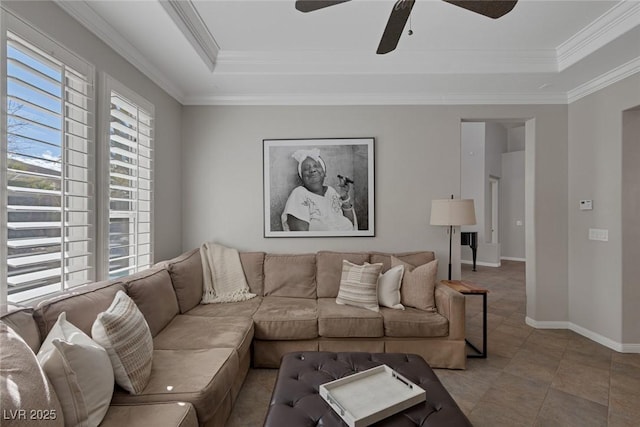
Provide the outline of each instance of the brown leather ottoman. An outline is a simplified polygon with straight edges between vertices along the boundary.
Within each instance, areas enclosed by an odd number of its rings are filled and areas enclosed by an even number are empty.
[[[322,352],[295,352],[287,354],[283,357],[264,426],[269,427],[309,426],[338,427],[346,426],[338,414],[333,411],[319,394],[319,386],[327,382],[380,365],[385,364],[421,387],[426,391],[426,401],[379,422],[374,426],[426,426],[469,427],[471,424],[422,357],[410,354],[388,353],[362,353],[346,352],[342,353]]]

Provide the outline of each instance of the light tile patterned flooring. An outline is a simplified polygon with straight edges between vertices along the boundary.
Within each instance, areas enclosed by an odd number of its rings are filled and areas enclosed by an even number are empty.
[[[439,378],[475,427],[522,426],[554,427],[621,426],[640,427],[640,355],[618,353],[568,330],[540,330],[525,325],[525,296],[524,263],[504,260],[501,268],[478,267],[476,272],[471,271],[471,267],[463,264],[463,278],[477,283],[489,289],[488,306],[488,359],[468,359],[467,370],[435,370]],[[261,426],[266,413],[277,370],[251,369],[228,422],[227,427],[246,427]],[[481,345],[481,297],[471,296],[467,298],[467,335],[477,345]]]

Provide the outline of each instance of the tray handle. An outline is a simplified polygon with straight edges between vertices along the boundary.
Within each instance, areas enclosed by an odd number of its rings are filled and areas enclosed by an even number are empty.
[[[342,416],[344,416],[347,411],[343,408],[337,400],[333,398],[331,394],[328,391],[327,393],[327,399],[330,404],[335,406],[339,409],[341,417]]]
[[[396,379],[405,384],[408,388],[413,389],[413,385],[406,380],[394,371],[392,374],[392,377]]]

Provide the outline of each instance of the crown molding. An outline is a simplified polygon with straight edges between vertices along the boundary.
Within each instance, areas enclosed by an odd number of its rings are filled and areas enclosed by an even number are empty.
[[[586,96],[637,73],[640,73],[640,56],[599,76],[598,77],[567,92],[568,103],[572,103]]]
[[[111,26],[91,7],[89,2],[83,0],[73,1],[53,0],[57,5],[105,43],[171,96],[179,102],[183,103],[183,93],[152,64],[146,60],[144,55],[140,52],[124,38]]]
[[[401,95],[380,93],[376,94],[363,94],[359,93],[343,94],[310,93],[304,94],[245,95],[220,95],[197,97],[186,97],[184,105],[231,106],[343,106],[370,105],[498,105],[539,104],[567,104],[566,93],[532,93],[510,93],[462,94],[450,93],[441,95],[427,94],[413,94]]]
[[[167,13],[189,42],[211,72],[213,72],[215,67],[216,61],[220,48],[218,44],[199,14],[196,8],[190,0],[160,0],[160,3]]]
[[[279,51],[220,51],[217,58],[216,75],[288,75],[292,74],[323,75],[422,74],[469,73],[491,74],[508,73],[557,72],[556,50],[552,49],[518,50],[497,50],[459,49],[457,50],[429,50],[397,52],[393,58],[354,51],[341,51],[337,52],[320,50],[312,51],[307,50],[283,52]]]
[[[557,47],[557,59],[559,71],[562,71],[593,53],[604,46],[640,24],[640,2],[634,1],[624,1],[617,4],[597,19]]]

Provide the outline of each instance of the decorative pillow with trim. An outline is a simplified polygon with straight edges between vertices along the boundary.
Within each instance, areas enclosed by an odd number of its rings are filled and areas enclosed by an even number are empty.
[[[52,385],[61,404],[66,426],[86,425],[93,426],[99,425],[108,410],[114,389],[114,373],[107,353],[103,347],[98,344],[78,328],[66,320],[66,313],[62,312],[45,339],[37,355],[38,360]]]
[[[342,266],[342,271],[340,285],[338,295],[336,299],[337,304],[354,306],[368,309],[377,312],[379,311],[377,290],[378,278],[383,265],[381,263],[373,264],[357,265],[343,259]]]
[[[381,274],[378,279],[378,299],[379,305],[391,308],[404,310],[405,308],[401,303],[401,291],[400,291],[404,274],[404,265],[398,265]]]
[[[406,306],[420,309],[425,311],[436,312],[435,297],[435,289],[438,264],[437,260],[432,261],[416,267],[397,258],[392,255],[391,260],[392,267],[403,265],[405,268],[404,276],[402,280],[401,291],[401,303]]]
[[[132,394],[138,394],[142,392],[149,382],[151,371],[153,352],[153,342],[149,327],[143,315],[130,297],[122,291],[118,291],[110,307],[105,311],[99,314],[92,327],[92,337],[107,350],[113,368],[116,383]]]

